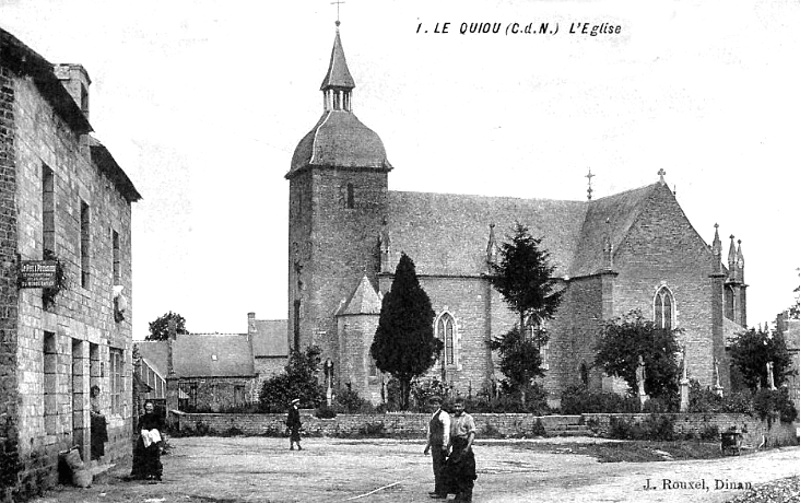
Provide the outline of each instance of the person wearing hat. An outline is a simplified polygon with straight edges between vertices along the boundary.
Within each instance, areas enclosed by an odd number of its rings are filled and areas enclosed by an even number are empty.
[[[300,398],[296,398],[291,401],[291,405],[288,414],[286,425],[290,433],[290,450],[294,450],[294,444],[297,444],[298,450],[302,450],[300,443],[300,432],[301,424],[298,406],[300,402]]]
[[[442,401],[440,397],[434,396],[429,401],[429,406],[433,410],[433,414],[428,424],[427,443],[424,450],[424,454],[431,452],[434,477],[434,491],[429,493],[431,498],[440,499],[447,499],[447,490],[442,481],[442,470],[446,460],[450,438],[450,418],[448,413],[442,410],[441,405]]]

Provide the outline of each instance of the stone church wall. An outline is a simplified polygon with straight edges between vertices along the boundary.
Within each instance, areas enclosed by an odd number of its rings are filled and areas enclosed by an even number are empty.
[[[387,173],[339,169],[314,169],[311,175],[302,174],[290,184],[307,184],[305,188],[298,188],[298,192],[307,191],[310,203],[290,201],[290,268],[293,268],[293,249],[297,247],[302,269],[300,276],[303,286],[301,292],[301,341],[313,341],[321,347],[323,360],[331,357],[337,369],[341,365],[337,358],[336,321],[333,316],[341,301],[353,292],[365,273],[375,287],[378,267],[377,239],[387,208]],[[292,208],[293,203],[304,209],[309,203],[312,215],[307,237],[295,234]],[[293,295],[291,289],[295,287],[297,277],[290,273],[290,307],[289,330],[292,335],[294,325],[292,309]],[[354,187],[354,208],[347,208],[347,186],[350,182]],[[305,216],[299,215],[299,225],[303,227]]]
[[[558,398],[565,387],[582,383],[581,368],[582,362],[586,365],[588,372],[588,385],[593,389],[599,389],[601,385],[601,371],[593,367],[598,333],[603,317],[603,292],[604,284],[613,278],[598,275],[571,281],[563,295],[563,299],[554,319],[548,324],[550,336],[550,365],[542,382],[551,399]]]
[[[713,385],[713,337],[712,328],[713,316],[711,303],[712,291],[712,280],[708,277],[713,271],[713,256],[703,240],[685,217],[668,187],[663,185],[649,202],[615,256],[615,270],[620,273],[615,282],[615,316],[620,316],[633,309],[640,309],[646,318],[653,319],[653,300],[660,287],[666,286],[673,295],[675,309],[674,316],[674,327],[684,330],[679,340],[687,344],[688,366],[688,378],[696,379],[704,386]],[[721,377],[725,377],[723,371],[728,365],[720,365]]]
[[[371,361],[370,350],[378,324],[379,315],[371,314],[369,315],[350,315],[338,317],[339,337],[339,352],[341,356],[340,365],[337,371],[336,362],[334,367],[335,383],[341,388],[349,387],[363,398],[369,400],[373,403],[381,403],[381,384],[378,371],[371,375]]]
[[[14,176],[4,177],[3,190],[8,192],[15,181],[16,223],[10,214],[2,214],[3,227],[15,226],[17,234],[8,233],[3,241],[12,243],[22,260],[42,259],[43,254],[42,179],[44,164],[54,173],[55,229],[55,253],[66,269],[69,285],[56,296],[55,307],[43,309],[41,289],[17,290],[16,284],[3,288],[3,309],[4,341],[9,354],[0,364],[15,363],[16,380],[4,372],[9,386],[17,386],[19,406],[6,408],[16,430],[18,455],[21,466],[17,488],[23,494],[52,484],[56,478],[57,452],[79,444],[84,461],[89,459],[89,389],[96,384],[102,388],[101,407],[109,423],[106,462],[130,455],[131,415],[131,346],[130,305],[127,320],[115,323],[112,293],[112,231],[119,236],[120,283],[131,298],[130,205],[116,189],[114,184],[90,162],[86,138],[76,135],[53,110],[30,78],[17,75],[3,68],[2,105],[6,110],[11,103],[13,113],[5,112],[3,135],[13,131],[14,145],[10,149],[7,140],[2,153],[3,168],[14,171]],[[89,206],[89,281],[87,289],[81,284],[81,200]],[[120,399],[113,410],[111,404],[110,347],[119,350],[122,356]],[[16,296],[19,312],[11,308]],[[13,390],[2,397],[14,397]]]

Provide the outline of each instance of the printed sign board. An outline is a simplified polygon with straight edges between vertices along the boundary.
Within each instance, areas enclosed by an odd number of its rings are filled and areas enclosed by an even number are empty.
[[[20,270],[20,288],[54,288],[56,285],[56,280],[57,262],[54,260],[34,260],[30,261],[23,261]]]

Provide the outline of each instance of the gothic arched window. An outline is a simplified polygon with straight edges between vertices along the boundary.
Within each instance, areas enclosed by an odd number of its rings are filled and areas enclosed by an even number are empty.
[[[456,363],[456,359],[455,354],[456,350],[455,339],[455,326],[453,317],[449,314],[445,313],[438,319],[437,324],[436,336],[444,342],[444,351],[443,360],[445,364],[452,365]]]
[[[541,358],[541,368],[544,370],[549,370],[549,365],[550,341],[548,340],[543,341],[545,335],[545,331],[540,323],[536,319],[534,316],[530,316],[526,321],[524,329],[524,334],[527,339],[537,343]]]
[[[654,322],[657,328],[665,329],[669,330],[672,329],[674,308],[672,295],[666,287],[661,287],[654,298]]]

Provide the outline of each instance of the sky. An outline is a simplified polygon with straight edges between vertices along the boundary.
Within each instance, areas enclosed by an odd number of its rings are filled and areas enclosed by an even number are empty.
[[[361,121],[381,136],[394,169],[389,178],[390,190],[578,200],[586,200],[588,168],[592,170],[593,199],[656,182],[660,169],[693,226],[708,244],[718,223],[726,260],[730,234],[743,241],[749,325],[766,322],[791,305],[799,278],[798,190],[800,101],[798,2],[786,0],[728,2],[716,1],[489,1],[347,0],[340,5],[340,35],[354,81],[353,110]],[[322,114],[321,82],[328,67],[338,8],[328,0],[289,2],[207,1],[0,0],[0,25],[53,63],[81,63],[90,74],[90,123],[144,197],[133,206],[132,239],[133,268],[132,321],[135,340],[146,337],[149,323],[169,310],[183,315],[191,332],[245,333],[249,311],[262,320],[287,317],[288,182],[285,178],[296,145]],[[546,23],[555,34],[507,33],[515,22],[521,28]],[[619,33],[581,34],[583,24],[620,27]],[[499,33],[470,33],[470,23],[499,23]]]

